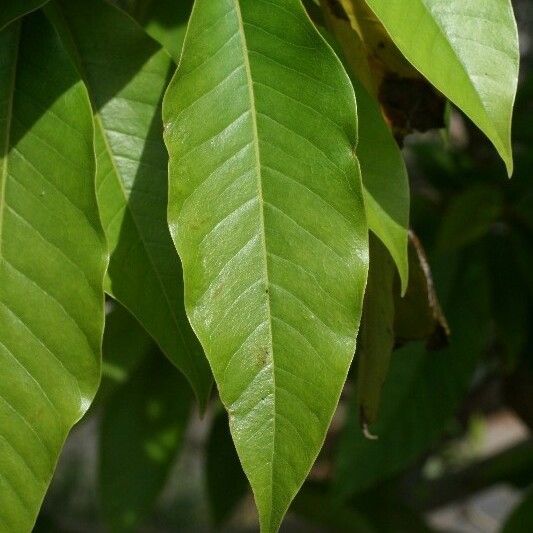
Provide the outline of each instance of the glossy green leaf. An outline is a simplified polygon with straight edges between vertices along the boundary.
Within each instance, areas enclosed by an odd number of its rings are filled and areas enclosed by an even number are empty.
[[[387,248],[395,262],[401,279],[402,293],[407,289],[409,273],[408,246],[409,211],[410,205],[408,176],[401,152],[376,103],[357,79],[352,76],[352,81],[356,95],[360,135],[357,150],[357,156],[359,160],[364,187],[365,205],[369,228],[377,235]]]
[[[382,388],[388,373],[391,355],[394,345],[394,286],[395,272],[393,262],[388,250],[375,238],[370,240],[370,264],[358,345],[357,358],[357,378],[356,397],[360,421],[365,432],[369,424],[373,424],[376,420],[379,406]]]
[[[94,181],[95,171],[92,116],[87,93],[57,36],[41,13],[14,23],[0,33],[0,455],[0,531],[17,533],[31,530],[67,433],[89,407],[98,386],[100,369],[100,349],[104,318],[103,281],[106,262],[105,244],[97,210]]]
[[[389,374],[382,393],[380,414],[376,423],[369,430],[379,436],[379,440],[367,440],[360,430],[357,414],[352,411],[339,450],[337,469],[336,490],[339,495],[346,498],[369,488],[406,468],[424,451],[430,447],[446,428],[467,388],[479,357],[487,342],[489,302],[487,276],[484,270],[476,260],[470,259],[461,270],[446,308],[452,333],[449,349],[428,353],[420,343],[409,345],[393,353]]]
[[[116,391],[107,403],[103,413],[99,451],[100,456],[99,487],[104,516],[112,531],[135,531],[150,511],[167,478],[180,446],[189,417],[191,402],[190,390],[186,382],[156,349],[135,372],[127,383]]]
[[[206,481],[208,498],[213,522],[215,526],[221,526],[234,513],[237,506],[246,494],[249,487],[247,480],[240,463],[230,434],[228,417],[224,410],[220,410],[213,422],[207,442],[206,457]]]
[[[161,101],[168,77],[174,66],[169,56],[126,15],[101,0],[64,0],[54,3],[51,14],[64,40],[68,42],[88,87],[95,111],[97,167],[97,193],[102,220],[111,252],[106,289],[132,313],[153,337],[167,356],[187,377],[194,389],[201,404],[205,405],[211,386],[212,378],[205,357],[185,315],[183,300],[182,274],[178,257],[172,243],[166,222],[167,186],[167,155],[162,141]]]
[[[185,35],[187,23],[192,7],[194,0],[115,0],[114,3],[123,9],[135,19],[145,30],[151,37],[160,43],[171,55],[175,60],[179,60],[181,53],[182,45]]]
[[[383,24],[402,53],[432,84],[464,112],[490,139],[506,164],[509,175],[513,174],[513,162],[511,146],[511,126],[512,110],[517,86],[519,57],[517,29],[510,0],[413,0],[408,3],[403,0],[364,0]]]
[[[2,5],[0,8],[0,31],[7,26],[7,25],[21,17],[39,8],[48,2],[48,0],[3,0]]]
[[[359,171],[354,152],[356,141],[356,110],[353,90],[341,64],[310,22],[299,0],[197,0],[191,17],[180,67],[166,94],[164,104],[165,138],[170,155],[169,224],[184,266],[186,310],[212,366],[223,403],[229,411],[231,431],[241,462],[254,491],[263,532],[275,531],[318,454],[341,391],[353,355],[367,272],[367,232]]]

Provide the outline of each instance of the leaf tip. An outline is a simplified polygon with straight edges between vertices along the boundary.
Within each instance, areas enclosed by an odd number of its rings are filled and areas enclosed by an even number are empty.
[[[504,159],[508,176],[509,179],[511,179],[514,171],[514,166],[513,159],[512,155],[510,155],[505,159]]]

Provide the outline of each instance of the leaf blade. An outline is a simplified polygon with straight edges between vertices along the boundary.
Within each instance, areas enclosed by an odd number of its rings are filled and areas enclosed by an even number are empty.
[[[24,531],[32,528],[67,433],[86,411],[95,395],[100,375],[100,355],[104,316],[103,280],[107,259],[105,243],[97,209],[94,182],[95,170],[92,117],[87,93],[57,36],[41,14],[37,13],[11,25],[0,33],[1,67],[8,67],[0,78],[2,141],[0,211],[0,356],[3,377],[0,381],[0,501],[0,521],[7,531]]]
[[[381,110],[370,94],[366,87],[372,87],[372,81],[368,81],[364,64],[367,60],[366,51],[361,49],[362,44],[347,15],[338,4],[323,3],[322,8],[328,28],[335,34],[336,41],[323,29],[324,34],[341,58],[348,71],[356,97],[359,129],[359,136],[356,151],[362,174],[366,214],[369,228],[384,244],[393,258],[400,276],[403,294],[406,290],[409,276],[408,239],[410,195],[407,171],[401,152],[383,115]]]
[[[405,56],[431,83],[469,116],[491,141],[504,161],[510,176],[513,169],[511,142],[511,122],[518,77],[518,65],[519,61],[517,28],[510,2],[497,0],[458,2],[450,2],[446,0],[418,0],[411,3],[409,16],[405,16],[405,3],[400,0],[365,0],[387,29],[392,39]],[[434,45],[430,48],[423,40],[424,36],[434,36]]]
[[[169,225],[184,267],[186,310],[211,363],[223,402],[230,413],[230,426],[239,456],[253,488],[263,531],[275,531],[320,449],[353,354],[367,269],[367,232],[358,166],[353,151],[356,142],[355,97],[340,63],[310,23],[299,1],[261,2],[226,0],[216,3],[198,0],[193,9],[180,66],[164,100],[165,139],[170,154]],[[316,372],[324,365],[329,365],[328,372]],[[296,207],[301,200],[307,209]]]
[[[356,78],[351,78],[357,98],[361,129],[361,133],[357,149],[357,154],[360,161],[364,188],[365,206],[369,227],[384,244],[394,260],[400,277],[402,293],[406,292],[409,279],[408,238],[410,199],[409,184],[407,170],[401,153],[377,106],[360,82]]]

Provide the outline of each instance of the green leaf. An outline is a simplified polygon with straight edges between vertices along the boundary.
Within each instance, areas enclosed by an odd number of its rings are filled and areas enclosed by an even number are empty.
[[[357,357],[358,368],[357,375],[357,402],[360,421],[365,431],[369,424],[373,424],[376,420],[378,412],[382,388],[388,373],[391,355],[394,345],[394,283],[395,275],[394,266],[390,254],[380,241],[374,238],[370,240],[370,265],[359,338]]]
[[[432,84],[464,112],[487,135],[498,151],[507,166],[508,175],[512,175],[511,125],[512,111],[517,86],[519,57],[517,29],[510,0],[470,0],[466,1],[434,0],[413,0],[407,5],[405,0],[366,0],[367,4],[381,21],[402,53]]]
[[[104,516],[112,531],[134,531],[151,510],[164,485],[181,444],[190,413],[191,397],[187,383],[159,352],[155,351],[137,370],[126,384],[117,390],[107,403],[103,414],[100,444],[99,488]]]
[[[0,383],[0,530],[18,532],[31,530],[68,431],[89,407],[98,386],[100,370],[100,349],[104,319],[103,280],[106,263],[105,243],[99,219],[94,188],[95,169],[92,118],[88,96],[56,34],[41,14],[35,14],[11,25],[0,33],[0,365],[2,377]]]
[[[212,379],[206,359],[186,317],[183,302],[182,274],[178,257],[172,243],[166,222],[167,188],[167,155],[162,141],[161,101],[170,71],[175,68],[169,56],[126,15],[101,0],[63,0],[53,4],[51,15],[77,61],[88,88],[95,109],[98,202],[111,254],[106,290],[132,313],[152,336],[167,356],[188,378],[201,404],[205,405],[210,391]]]
[[[247,480],[240,463],[230,433],[227,413],[221,410],[214,419],[207,443],[206,460],[206,479],[208,498],[213,521],[215,526],[220,526],[231,516],[238,504],[246,494],[249,486]]]
[[[376,103],[357,79],[352,76],[352,81],[356,95],[360,135],[357,150],[357,156],[360,162],[364,188],[366,213],[369,227],[382,241],[395,261],[401,280],[402,294],[407,289],[409,274],[408,245],[409,212],[410,204],[408,175],[402,155]]]
[[[48,2],[48,0],[3,0],[3,4],[0,10],[0,30],[4,29],[9,24],[21,17],[39,8]]]
[[[394,259],[401,279],[402,293],[406,291],[409,275],[408,248],[408,239],[410,196],[408,176],[401,152],[388,126],[378,105],[365,88],[358,77],[362,73],[356,68],[361,65],[353,58],[358,56],[357,35],[353,30],[349,21],[334,16],[332,10],[337,12],[333,4],[324,3],[323,6],[336,40],[323,28],[322,33],[342,58],[347,69],[352,73],[351,80],[356,95],[359,130],[359,138],[356,152],[360,165],[363,182],[366,214],[369,228],[381,239]]]
[[[145,30],[151,37],[160,43],[170,54],[175,60],[179,60],[181,53],[182,45],[185,35],[187,23],[192,7],[194,0],[125,0],[114,2],[132,16]]]
[[[197,0],[191,17],[180,67],[166,94],[164,104],[165,138],[170,155],[169,225],[184,267],[186,308],[192,324],[203,345],[214,372],[222,400],[230,415],[230,427],[241,462],[253,488],[263,532],[275,531],[318,454],[340,394],[353,355],[367,272],[367,231],[358,165],[354,153],[357,126],[354,94],[348,78],[336,56],[313,27],[299,0]]]
[[[411,464],[421,453],[429,448],[446,428],[469,384],[478,359],[487,342],[488,328],[488,279],[482,263],[475,259],[470,258],[464,262],[447,307],[452,334],[449,348],[438,352],[427,352],[421,344],[411,344],[393,353],[389,374],[382,393],[380,415],[371,432],[380,436],[378,440],[367,440],[360,430],[356,413],[351,413],[340,445],[337,463],[336,491],[344,498],[363,491],[396,474]]]

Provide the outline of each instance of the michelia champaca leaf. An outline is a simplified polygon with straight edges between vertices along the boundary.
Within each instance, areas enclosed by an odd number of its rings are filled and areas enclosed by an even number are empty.
[[[92,116],[88,94],[53,29],[40,13],[13,23],[0,33],[0,455],[0,531],[17,533],[31,530],[54,469],[61,448],[69,430],[88,408],[98,387],[100,368],[100,353],[104,316],[103,280],[107,258],[104,239],[98,215],[95,191],[95,165]]]
[[[408,175],[401,152],[379,107],[360,80],[366,72],[361,63],[367,59],[360,47],[357,35],[342,9],[333,3],[324,3],[323,6],[328,26],[334,33],[336,42],[325,29],[321,32],[336,49],[348,70],[356,96],[359,130],[358,143],[356,152],[360,165],[363,183],[366,213],[370,230],[377,235],[385,245],[395,262],[400,276],[402,292],[406,291],[409,274],[408,250],[407,252],[410,202]]]
[[[464,112],[489,138],[506,164],[509,176],[512,172],[511,128],[512,110],[517,86],[519,57],[517,29],[510,0],[411,0],[365,0],[368,5],[383,24],[402,53],[432,84]]]
[[[352,82],[356,93],[360,131],[357,155],[360,162],[364,188],[365,205],[369,228],[377,235],[386,247],[394,260],[400,277],[402,294],[407,289],[409,274],[408,245],[409,210],[410,204],[408,175],[401,152],[376,103],[357,79],[352,76]]]
[[[236,448],[255,495],[263,532],[275,531],[319,452],[353,357],[367,271],[368,253],[367,230],[358,165],[354,152],[357,139],[356,107],[353,90],[341,63],[310,22],[299,0],[197,0],[192,12],[180,66],[166,94],[164,104],[165,139],[170,155],[169,225],[184,268],[186,309],[213,369],[223,403],[229,412],[230,426]]]
[[[48,0],[4,0],[0,8],[0,30],[6,27],[7,25],[21,17],[37,9],[48,2]]]
[[[166,224],[167,186],[167,155],[162,139],[161,100],[170,73],[175,67],[170,57],[125,14],[101,0],[66,0],[51,4],[50,14],[63,38],[68,42],[89,90],[95,113],[98,200],[103,223],[111,253],[106,289],[133,314],[157,342],[168,357],[188,378],[201,404],[205,404],[211,387],[212,379],[206,359],[185,315],[181,267]]]

